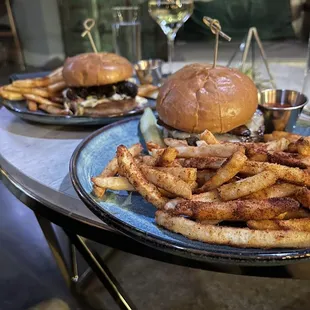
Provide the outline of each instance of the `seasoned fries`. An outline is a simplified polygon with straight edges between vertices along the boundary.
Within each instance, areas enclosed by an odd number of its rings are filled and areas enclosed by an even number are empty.
[[[196,219],[200,221],[205,220],[218,220],[222,221],[227,220],[235,220],[246,221],[251,219],[255,220],[274,219],[283,214],[290,211],[296,211],[299,207],[299,203],[295,200],[291,198],[272,198],[264,201],[250,200],[237,200],[226,202],[212,202],[190,201],[189,200],[180,202],[171,212],[174,215],[185,215],[192,219]]]
[[[169,147],[167,147],[159,157],[157,160],[156,165],[157,166],[169,167],[173,165],[173,163],[176,158],[178,154],[178,152],[175,148]]]
[[[205,130],[204,132],[200,134],[200,139],[204,141],[208,144],[217,144],[219,143],[217,139],[215,137],[209,130]]]
[[[91,179],[94,184],[98,187],[114,190],[120,190],[135,191],[135,189],[129,182],[126,177],[102,177],[98,176],[100,177],[94,177]]]
[[[304,207],[310,209],[310,190],[306,188],[301,188],[295,193],[295,197],[303,206]]]
[[[154,169],[148,166],[140,166],[140,168],[145,178],[152,183],[161,188],[180,197],[185,197],[183,198],[191,199],[192,195],[192,191],[190,185],[184,181],[176,177],[169,173],[166,173],[162,171]]]
[[[216,157],[227,158],[229,157],[239,149],[239,146],[234,144],[216,144],[212,145],[197,147],[187,146],[175,147],[178,152],[178,157],[185,158],[202,158],[211,156],[212,157]]]
[[[223,185],[218,189],[221,199],[225,201],[237,199],[246,196],[263,189],[268,187],[274,184],[277,180],[277,175],[269,171],[264,171],[251,177],[246,178],[236,182]]]
[[[197,169],[193,168],[174,167],[154,167],[154,169],[158,170],[171,174],[176,177],[186,182],[195,182],[197,178]]]
[[[276,198],[287,197],[291,196],[297,192],[301,187],[293,184],[287,183],[282,183],[278,184],[275,184],[271,186],[261,190],[253,193],[248,196],[244,197],[246,199],[261,199]]]
[[[304,218],[300,219],[280,220],[263,220],[261,221],[251,220],[247,222],[247,226],[250,228],[260,230],[286,230],[301,231],[305,231],[310,232],[310,218]]]
[[[114,157],[102,171],[98,177],[103,177],[101,178],[107,177],[111,177],[115,176],[118,172],[118,162],[117,157]],[[142,148],[141,144],[137,143],[139,144],[134,144],[130,149],[129,147],[129,151],[132,155],[134,157],[141,153],[142,149]],[[105,192],[105,187],[100,187],[96,185],[94,185],[93,190],[94,195],[98,198],[102,198]]]
[[[287,182],[299,185],[303,185],[310,186],[310,174],[305,171],[301,169],[297,168],[293,168],[277,164],[263,162],[259,162],[247,161],[243,167],[241,171],[243,173],[253,175],[261,172],[265,170],[267,171],[274,172],[278,177],[280,179]]]
[[[158,225],[162,226],[171,231],[181,234],[190,239],[202,241],[207,243],[211,243],[242,247],[271,248],[275,247],[280,248],[310,248],[310,232],[305,232],[278,230],[274,231],[254,230],[243,228],[239,228],[211,225],[204,225],[185,218],[177,216],[173,216],[168,213],[160,210],[156,212],[156,221]]]
[[[137,191],[158,209],[155,219],[158,225],[197,241],[242,247],[279,248],[301,248],[310,246],[310,188],[310,158],[307,154],[309,137],[303,138],[297,135],[277,131],[264,137],[267,143],[242,143],[218,142],[210,132],[205,131],[195,146],[188,146],[187,141],[168,138],[163,140],[166,146],[163,146],[160,139],[150,140],[151,135],[147,134],[147,149],[151,155],[143,155],[141,145],[135,145],[128,150],[123,146],[118,147],[116,156],[103,171],[102,175],[92,178],[95,194],[106,188],[112,190]]]
[[[197,190],[199,193],[211,190],[217,188],[231,179],[240,171],[247,159],[247,157],[240,151],[236,151],[226,163],[219,168],[215,175],[212,176],[202,187]]]
[[[163,208],[166,203],[167,203],[168,199],[162,196],[162,195],[158,190],[155,185],[146,180],[146,179],[136,164],[133,157],[126,147],[121,144],[117,149],[117,155],[118,165],[121,172],[129,181],[144,198],[158,208]]]

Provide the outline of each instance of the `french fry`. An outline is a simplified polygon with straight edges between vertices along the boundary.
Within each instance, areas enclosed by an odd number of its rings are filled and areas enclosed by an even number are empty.
[[[129,181],[135,188],[147,201],[151,203],[157,208],[163,208],[166,203],[167,203],[168,199],[162,196],[158,190],[155,185],[146,180],[146,179],[138,167],[135,163],[133,157],[126,147],[120,144],[117,149],[117,157],[119,168],[122,173]]]
[[[310,156],[310,137],[303,137],[296,141],[297,146],[297,150],[300,155],[305,156]]]
[[[177,160],[183,167],[190,167],[200,169],[216,169],[220,168],[225,161],[225,159],[224,158],[216,157],[208,157],[204,158],[181,158]]]
[[[238,221],[256,220],[275,219],[280,215],[289,211],[295,211],[299,209],[299,203],[295,200],[291,198],[270,198],[272,199],[257,201],[259,200],[237,200],[226,202],[212,202],[190,201],[183,201],[176,205],[174,209],[170,211],[175,215],[180,215],[187,216],[192,219],[203,220],[219,220],[223,221],[227,220]]]
[[[260,162],[247,161],[244,165],[241,171],[243,173],[253,175],[261,172],[265,170],[268,171],[273,172],[278,175],[278,178],[284,181],[295,184],[299,185],[303,185],[310,186],[310,175],[305,171],[298,168],[294,168],[288,167],[282,165],[270,163]]]
[[[219,194],[222,200],[226,201],[231,200],[237,199],[251,194],[258,191],[268,187],[274,184],[277,180],[277,175],[269,171],[264,171],[255,175],[241,180],[234,183],[225,184],[218,188]]]
[[[260,149],[256,150],[253,148],[254,149],[250,149],[247,153],[248,159],[251,161],[267,162],[268,160],[268,156],[267,151],[263,150]]]
[[[145,165],[151,166],[155,166],[156,162],[156,158],[155,158],[151,156],[144,156],[143,155],[142,160]]]
[[[210,131],[206,129],[203,133],[200,134],[200,139],[204,141],[208,144],[219,144],[218,140],[215,137]]]
[[[248,196],[244,197],[244,199],[262,199],[286,197],[290,196],[297,192],[301,187],[293,184],[287,183],[281,183],[279,184],[275,184],[271,186],[261,190],[253,193]]]
[[[170,198],[168,199],[173,199],[177,196],[176,195],[165,190],[161,188],[158,188],[159,192],[165,197]]]
[[[146,179],[150,182],[161,188],[165,189],[165,190],[178,196],[190,199],[192,198],[192,191],[190,185],[184,181],[172,175],[173,174],[166,173],[162,171],[154,169],[148,166],[144,166],[142,165],[139,167],[143,174]]]
[[[218,187],[227,182],[231,179],[236,175],[238,174],[244,164],[247,160],[247,157],[240,151],[236,151],[227,161],[227,162],[222,165],[218,170],[215,175],[212,176],[210,180],[206,181],[204,185],[195,192],[199,193],[209,191]]]
[[[13,86],[23,88],[43,87],[47,87],[48,85],[53,84],[62,80],[62,75],[55,75],[51,77],[37,78],[33,79],[17,80],[12,83]]]
[[[273,137],[275,137],[277,139],[285,138],[289,140],[291,142],[297,141],[297,140],[302,137],[301,136],[296,134],[288,133],[290,132],[280,131],[273,131],[272,133]]]
[[[290,141],[289,140],[285,138],[281,138],[281,139],[276,140],[265,143],[265,147],[267,151],[277,151],[277,152],[286,150],[288,147],[290,143]]]
[[[22,94],[31,94],[39,96],[44,98],[48,98],[49,96],[49,94],[47,90],[40,88],[29,88],[19,87],[15,87],[11,85],[7,85],[9,86],[5,86],[4,89],[5,90]]]
[[[172,166],[174,161],[177,156],[178,153],[176,149],[171,147],[167,147],[164,151],[158,158],[156,162],[156,166],[163,167],[167,167]]]
[[[60,67],[51,72],[48,76],[48,77],[52,77],[56,75],[62,75],[63,66]]]
[[[169,138],[165,138],[164,141],[167,146],[173,147],[184,146],[188,146],[188,144],[186,140],[181,140]]]
[[[196,146],[199,147],[204,146],[208,146],[207,142],[203,140],[200,140],[196,141]]]
[[[174,167],[154,167],[154,169],[162,171],[170,174],[186,182],[192,182],[196,180],[197,176],[197,170],[196,168],[192,168]]]
[[[299,218],[308,218],[310,217],[310,213],[307,209],[301,208],[298,209],[300,210],[293,211],[289,211],[285,213],[278,217],[279,220],[285,220]]]
[[[173,232],[181,234],[189,239],[196,240],[208,243],[220,244],[241,247],[271,248],[276,246],[278,248],[285,248],[289,247],[294,248],[310,248],[310,232],[286,231],[269,231],[253,230],[246,228],[238,228],[210,225],[204,225],[182,217],[174,216],[166,212],[158,210],[155,215],[156,223],[161,226]]]
[[[120,190],[135,191],[135,189],[129,182],[125,177],[92,177],[91,179],[94,184],[98,187],[114,190]]]
[[[201,186],[207,181],[211,179],[211,177],[217,172],[214,170],[209,169],[205,169],[203,170],[197,170],[197,181],[199,186]]]
[[[28,110],[34,112],[38,110],[38,106],[36,102],[29,100],[27,100],[27,106]]]
[[[306,188],[300,188],[295,194],[295,198],[301,203],[303,207],[310,209],[310,190]]]
[[[297,158],[298,154],[282,152],[274,152],[270,153],[270,151],[267,155],[268,159],[269,162],[287,166],[290,167],[297,167],[302,169],[306,169],[309,165],[310,167],[310,163],[307,164],[302,158]]]
[[[214,136],[212,132],[207,129],[202,133],[200,135],[200,139],[204,141],[208,144],[219,144],[219,142]]]
[[[206,220],[198,221],[197,219],[197,222],[203,225],[216,225],[220,223],[222,221],[214,220]]]
[[[286,230],[301,231],[305,231],[310,232],[310,218],[304,218],[300,219],[280,220],[261,220],[263,221],[251,220],[247,221],[247,226],[252,229],[261,230]]]
[[[117,157],[114,157],[107,165],[102,171],[98,177],[111,177],[115,176],[118,172],[118,162]],[[141,153],[142,149],[142,144],[138,143],[133,145],[129,148],[129,151],[132,155],[134,157]],[[105,188],[101,187],[100,189],[98,186],[94,185],[93,188],[93,194],[98,198],[102,198],[105,192]]]
[[[54,94],[63,90],[68,86],[66,84],[64,80],[57,82],[48,86],[47,89],[49,94]]]
[[[24,96],[22,94],[14,92],[4,90],[4,89],[2,86],[0,89],[0,97],[1,97],[8,100],[16,101],[23,100],[24,98]]]
[[[38,108],[50,114],[57,115],[69,115],[70,112],[69,111],[58,107],[54,105],[56,104],[51,105],[41,104],[39,104]]]
[[[199,194],[193,195],[191,201],[213,202],[220,201],[220,199],[217,191],[215,190],[212,191]],[[175,198],[175,199],[168,201],[164,207],[164,209],[168,211],[170,210],[174,210],[177,205],[182,202],[187,200],[180,198]]]
[[[51,106],[60,107],[61,109],[62,105],[53,102],[47,99],[34,94],[23,94],[23,96],[27,99],[35,102],[41,105]]]
[[[213,144],[215,145],[211,145],[200,147],[195,147],[189,146],[175,147],[178,152],[178,157],[185,158],[195,158],[214,157],[218,157],[225,158],[229,157],[234,153],[240,148],[240,146],[233,144]]]

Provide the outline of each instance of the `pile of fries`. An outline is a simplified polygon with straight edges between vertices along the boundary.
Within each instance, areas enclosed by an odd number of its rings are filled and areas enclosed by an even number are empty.
[[[110,161],[99,176],[92,178],[94,193],[97,197],[102,197],[106,189],[136,191],[157,208],[156,217],[157,224],[169,230],[183,235],[190,239],[211,243],[241,247],[268,248],[310,248],[310,138],[284,132],[275,132],[265,136],[265,143],[241,143],[219,142],[209,131],[202,133],[196,147],[188,146],[186,140],[164,139],[165,147],[149,141],[147,147],[150,155],[142,155],[142,145],[136,144],[128,149],[122,145],[118,146],[115,158]]]
[[[69,109],[65,107],[62,92],[67,87],[62,75],[62,67],[60,67],[47,76],[42,78],[38,78],[14,81],[12,84],[4,86],[0,88],[0,97],[5,99],[14,101],[17,100],[26,100],[28,110],[34,112],[38,110],[38,109],[54,115],[68,115],[73,113]]]

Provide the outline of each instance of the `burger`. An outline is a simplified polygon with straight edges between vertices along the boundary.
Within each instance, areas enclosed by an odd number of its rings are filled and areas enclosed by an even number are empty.
[[[65,82],[68,87],[63,93],[65,100],[65,105],[71,110],[73,110],[75,115],[100,116],[108,116],[124,114],[146,103],[146,99],[137,96],[138,90],[137,85],[130,80],[133,74],[133,68],[130,62],[126,59],[118,55],[111,53],[86,53],[71,57],[66,59],[63,68],[63,77]]]
[[[258,141],[262,138],[264,130],[264,119],[262,113],[257,109],[258,103],[258,95],[257,90],[252,80],[246,75],[235,69],[219,66],[214,67],[204,64],[192,64],[184,67],[168,78],[160,89],[157,100],[156,107],[158,114],[158,122],[164,129],[164,136],[179,139],[186,139],[190,145],[194,145],[199,138],[199,134],[206,130],[212,132],[218,140],[247,142]]]

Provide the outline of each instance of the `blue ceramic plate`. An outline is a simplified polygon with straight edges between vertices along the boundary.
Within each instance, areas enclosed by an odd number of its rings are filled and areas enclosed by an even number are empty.
[[[151,107],[153,110],[155,107],[155,100],[151,99],[148,99],[148,103],[142,107],[137,108],[127,113],[115,116],[101,117],[75,116],[63,116],[53,115],[40,111],[32,112],[27,109],[26,103],[24,100],[18,101],[2,100],[2,104],[11,112],[18,117],[27,121],[35,122],[37,123],[53,125],[86,126],[91,126],[104,125],[108,124],[136,115],[141,114],[146,107]],[[10,76],[10,82],[15,80],[33,78],[46,76],[49,72],[37,72],[39,73],[17,74]]]
[[[211,260],[232,261],[240,263],[256,265],[261,264],[287,264],[287,260],[303,259],[310,258],[310,249],[301,250],[287,249],[286,250],[280,249],[265,250],[259,249],[244,249],[226,246],[208,244],[196,241],[192,241],[178,234],[171,232],[156,225],[154,218],[155,212],[155,208],[136,193],[130,194],[124,191],[118,192],[111,192],[107,191],[104,200],[98,200],[91,194],[92,188],[91,177],[99,174],[105,166],[115,155],[116,148],[120,143],[129,146],[138,142],[142,142],[138,127],[140,119],[136,117],[115,123],[98,130],[85,139],[77,148],[72,157],[70,165],[70,174],[75,189],[81,198],[91,210],[101,219],[113,227],[138,241],[157,248],[190,258],[201,260]]]

